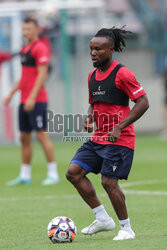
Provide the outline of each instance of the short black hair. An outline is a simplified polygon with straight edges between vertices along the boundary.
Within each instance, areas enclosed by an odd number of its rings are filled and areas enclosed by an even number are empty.
[[[100,29],[95,35],[94,37],[106,37],[110,39],[114,46],[114,51],[119,52],[121,52],[125,46],[126,45],[125,42],[126,37],[123,35],[128,34],[132,33],[133,32],[124,29],[125,25],[123,27],[119,29],[120,28],[115,28],[115,26],[113,26],[113,27],[109,29],[105,28]]]
[[[38,21],[34,18],[30,17],[26,17],[23,21],[25,23],[31,23],[31,22],[35,24],[37,27],[38,25]]]

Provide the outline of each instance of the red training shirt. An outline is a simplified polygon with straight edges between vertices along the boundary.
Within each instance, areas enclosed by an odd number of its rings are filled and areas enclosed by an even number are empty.
[[[133,149],[135,148],[135,135],[134,128],[133,124],[130,125],[122,130],[121,134],[117,142],[114,143],[106,141],[107,136],[109,131],[112,131],[114,127],[118,125],[120,121],[127,117],[130,112],[129,106],[116,105],[108,103],[101,102],[97,102],[93,104],[94,116],[97,128],[94,133],[90,140],[91,140],[99,144],[111,144],[124,146]],[[115,81],[116,87],[121,90],[133,101],[141,96],[146,94],[145,90],[142,87],[137,81],[133,72],[128,69],[128,68],[124,66],[119,69],[117,73]],[[119,63],[114,59],[111,65],[106,72],[102,73],[98,70],[96,71],[95,78],[97,81],[101,81],[107,78],[113,70]],[[92,97],[89,89],[89,103],[92,104]],[[88,87],[89,85],[90,79],[94,71],[89,73],[88,82]],[[111,116],[107,118],[106,114]]]
[[[20,81],[21,99],[21,103],[25,103],[31,92],[33,88],[37,78],[38,74],[37,68],[38,66],[46,64],[47,66],[49,63],[49,53],[47,48],[43,42],[41,42],[39,38],[36,38],[32,43],[25,46],[21,51],[21,53],[27,53],[32,47],[31,54],[33,58],[34,58],[36,63],[36,67],[32,66],[22,66],[22,72]],[[44,86],[43,86],[38,94],[36,98],[36,102],[47,102],[48,100],[48,98],[46,90]]]

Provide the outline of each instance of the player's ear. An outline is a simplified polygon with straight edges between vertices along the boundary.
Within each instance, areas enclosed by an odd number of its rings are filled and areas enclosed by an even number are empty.
[[[112,47],[111,45],[109,49],[110,53],[113,53],[114,51],[113,45]]]

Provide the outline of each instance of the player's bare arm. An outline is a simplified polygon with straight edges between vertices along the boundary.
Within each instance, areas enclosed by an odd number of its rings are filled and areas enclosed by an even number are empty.
[[[37,67],[38,74],[37,79],[33,89],[32,90],[30,95],[25,103],[24,108],[25,111],[29,111],[33,110],[33,109],[35,105],[35,101],[37,96],[39,92],[43,86],[46,80],[48,72],[48,65],[41,65]]]
[[[20,81],[18,81],[9,93],[3,101],[3,102],[4,105],[8,105],[10,102],[14,94],[19,90],[20,86]]]
[[[113,132],[109,132],[107,140],[113,142],[117,142],[121,134],[122,129],[123,129],[131,124],[140,118],[146,111],[149,107],[149,104],[148,99],[146,95],[143,95],[134,101],[135,103],[135,104],[128,116],[118,124],[119,125],[115,127]]]
[[[93,130],[93,105],[90,104],[88,110],[88,114],[86,118],[85,117],[84,125],[83,125],[86,131],[88,131],[88,133],[91,133]]]

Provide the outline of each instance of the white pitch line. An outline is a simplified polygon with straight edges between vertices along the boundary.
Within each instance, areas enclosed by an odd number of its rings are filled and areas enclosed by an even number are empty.
[[[142,190],[123,190],[125,194],[129,194],[140,195],[150,195],[163,196],[167,196],[167,191],[156,191]]]
[[[26,198],[22,197],[0,197],[0,202],[11,201],[15,201],[34,200],[44,200],[63,199],[72,199],[81,198],[79,197],[81,196],[73,194],[75,195],[67,194],[69,195],[59,195],[47,196],[43,196],[25,197]],[[160,179],[156,180],[146,180],[130,182],[121,184],[121,188],[144,185],[149,184],[163,183],[167,182],[167,179]],[[158,191],[140,190],[122,190],[126,193],[124,194],[141,195],[152,195],[167,196],[167,191]],[[98,196],[104,197],[108,195],[105,192],[103,193],[98,194]]]
[[[151,184],[163,183],[167,183],[167,179],[160,179],[156,180],[157,179],[153,180],[145,180],[130,182],[125,183],[121,184],[120,183],[121,188],[131,187],[133,186],[137,186]]]
[[[39,196],[29,197],[23,198],[25,197],[10,197],[8,198],[4,197],[0,197],[0,202],[6,202],[17,201],[34,200],[32,201],[39,200],[53,200],[60,199],[58,200],[65,199],[76,199],[81,197],[78,195],[56,195],[52,196]],[[158,191],[140,190],[123,190],[125,194],[130,195],[149,195],[163,196],[167,196],[167,191]],[[107,197],[107,194],[105,193],[101,193],[97,195],[101,197]]]
[[[74,199],[80,196],[78,195],[72,195],[68,194],[70,195],[61,195],[45,196],[40,196],[24,197],[10,197],[8,198],[4,197],[0,197],[0,202],[7,201],[18,201],[33,200],[43,200],[43,199],[47,200],[56,199],[62,199],[60,198],[67,199]]]

